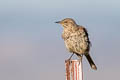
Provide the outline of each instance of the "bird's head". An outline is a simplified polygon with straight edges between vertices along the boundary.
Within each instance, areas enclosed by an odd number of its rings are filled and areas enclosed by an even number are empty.
[[[76,22],[72,19],[70,18],[66,18],[60,21],[54,22],[60,24],[65,28],[71,27],[72,26],[76,26]]]

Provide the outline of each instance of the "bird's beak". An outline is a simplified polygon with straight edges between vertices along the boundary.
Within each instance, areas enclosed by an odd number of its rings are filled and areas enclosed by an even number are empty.
[[[62,21],[56,21],[58,22],[54,22],[56,23],[60,24],[59,23]]]

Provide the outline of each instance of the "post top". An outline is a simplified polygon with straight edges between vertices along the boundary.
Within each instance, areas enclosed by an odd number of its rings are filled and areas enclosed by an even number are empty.
[[[65,60],[65,62],[80,62],[82,60],[78,59],[80,60],[76,59],[74,60]]]

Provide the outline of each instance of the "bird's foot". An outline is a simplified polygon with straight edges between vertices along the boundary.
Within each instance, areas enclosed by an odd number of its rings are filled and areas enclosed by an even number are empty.
[[[65,61],[70,61],[72,59],[70,58],[69,58]]]

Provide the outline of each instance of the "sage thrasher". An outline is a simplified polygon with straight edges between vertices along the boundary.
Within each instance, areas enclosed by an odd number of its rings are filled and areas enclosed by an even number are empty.
[[[62,37],[64,40],[65,45],[69,52],[73,53],[70,58],[69,58],[70,60],[73,55],[74,54],[75,54],[79,57],[80,57],[81,60],[82,58],[82,57],[84,54],[87,59],[92,69],[97,70],[97,68],[92,59],[89,53],[90,49],[91,42],[90,42],[86,28],[82,27],[84,26],[77,25],[75,21],[74,20],[70,18],[66,18],[66,19],[61,20],[63,21],[59,21],[55,22],[58,23],[62,25],[63,26],[63,30]]]

